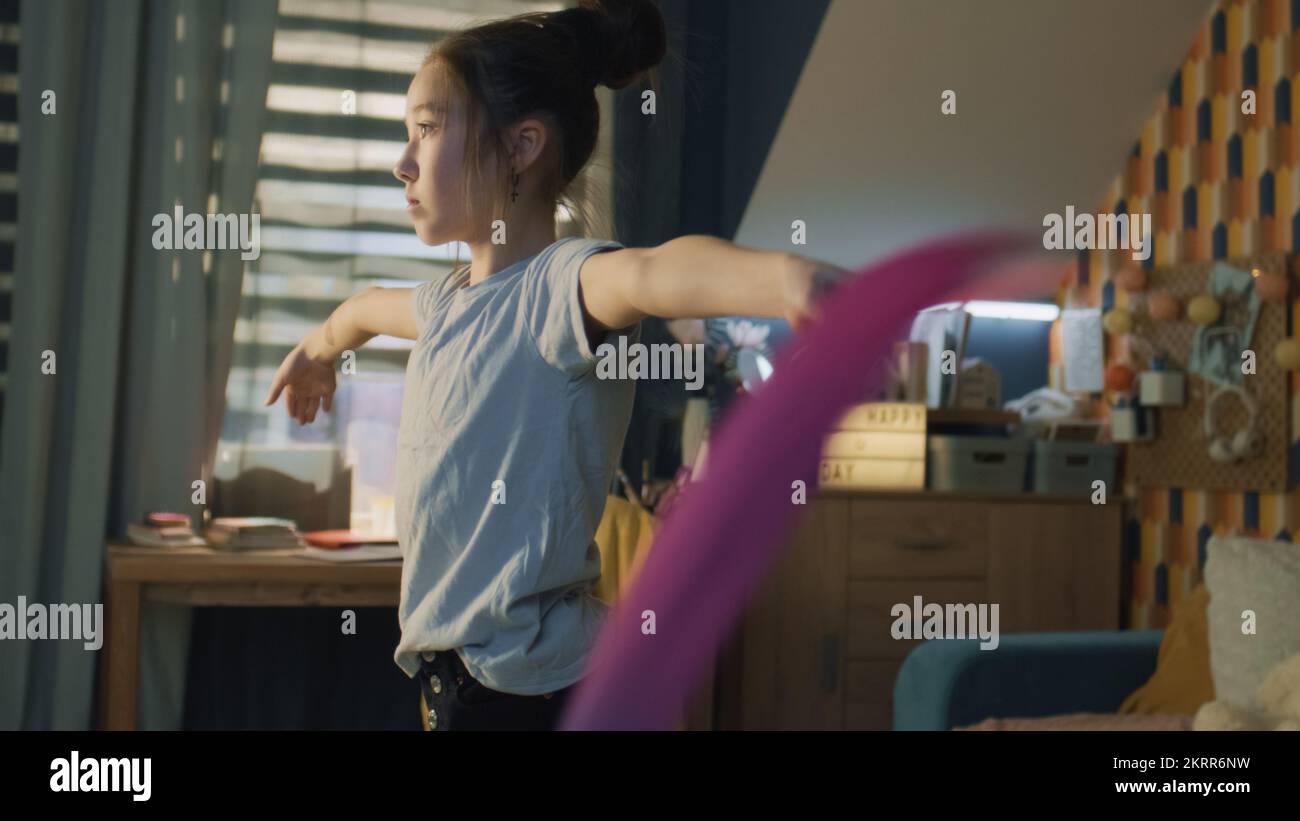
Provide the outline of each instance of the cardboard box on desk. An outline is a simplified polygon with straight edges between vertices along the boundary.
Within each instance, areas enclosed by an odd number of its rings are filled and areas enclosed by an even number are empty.
[[[825,488],[878,489],[884,488],[921,489],[925,483],[926,437],[926,405],[918,403],[872,402],[853,405],[838,422],[824,441],[819,472],[819,486]]]

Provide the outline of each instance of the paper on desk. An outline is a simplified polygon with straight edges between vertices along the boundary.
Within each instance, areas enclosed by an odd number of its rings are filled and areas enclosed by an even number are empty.
[[[1099,393],[1103,386],[1103,340],[1100,309],[1094,308],[1081,309],[1069,308],[1061,313],[1065,391]]]
[[[364,545],[340,549],[323,549],[307,546],[298,554],[303,558],[331,562],[351,562],[401,560],[401,551],[398,545],[381,544],[377,545]]]
[[[167,548],[176,547],[207,546],[208,544],[205,540],[196,536],[187,537],[182,539],[152,540],[148,540],[132,536],[131,543],[138,546],[161,547]]]

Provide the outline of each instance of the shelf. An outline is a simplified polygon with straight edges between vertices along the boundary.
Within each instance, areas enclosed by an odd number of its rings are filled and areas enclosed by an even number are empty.
[[[1021,420],[1019,413],[996,410],[966,409],[956,408],[926,409],[927,427],[935,425],[1012,425],[1019,424]]]

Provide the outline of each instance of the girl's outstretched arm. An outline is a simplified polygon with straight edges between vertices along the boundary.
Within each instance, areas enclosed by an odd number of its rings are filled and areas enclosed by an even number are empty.
[[[706,235],[683,236],[652,248],[630,248],[595,254],[585,260],[579,276],[584,305],[591,317],[606,328],[623,328],[651,315],[666,318],[700,318],[722,316],[756,316],[784,318],[797,330],[817,316],[816,303],[821,293],[849,276],[849,272],[829,264],[787,252],[750,249]]]
[[[304,339],[303,343],[309,355],[325,361],[332,361],[344,351],[354,349],[363,345],[375,336],[382,334],[407,339],[416,339],[418,334],[411,308],[412,288],[389,288],[370,286],[341,303],[326,321]]]
[[[335,390],[334,361],[345,351],[360,347],[377,335],[382,334],[414,340],[418,334],[411,308],[412,288],[384,288],[372,286],[343,302],[322,325],[314,330],[286,357],[274,377],[265,404],[272,405],[283,391],[287,410],[301,425],[312,422],[321,406],[328,412],[332,407],[332,396]]]

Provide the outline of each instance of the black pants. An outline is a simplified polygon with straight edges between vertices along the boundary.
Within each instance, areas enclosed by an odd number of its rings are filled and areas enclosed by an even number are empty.
[[[524,696],[492,690],[472,677],[455,651],[449,650],[421,654],[421,671],[416,676],[421,691],[420,702],[421,718],[424,730],[526,730],[539,731],[555,729],[575,685],[544,695]]]

